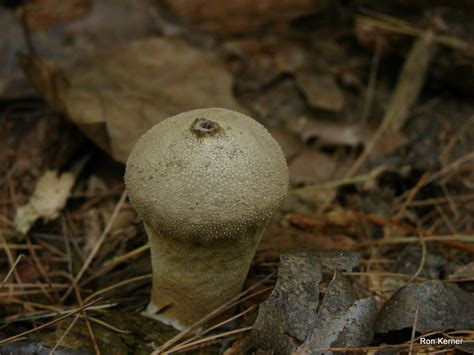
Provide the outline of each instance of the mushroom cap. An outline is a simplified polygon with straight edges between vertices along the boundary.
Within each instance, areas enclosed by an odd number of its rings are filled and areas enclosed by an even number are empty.
[[[286,195],[288,186],[288,170],[282,150],[278,144],[261,124],[244,114],[221,108],[209,108],[189,111],[171,117],[154,126],[141,137],[128,158],[125,176],[126,187],[130,201],[147,225],[165,237],[199,243],[240,238],[244,235],[254,235],[263,229]]]

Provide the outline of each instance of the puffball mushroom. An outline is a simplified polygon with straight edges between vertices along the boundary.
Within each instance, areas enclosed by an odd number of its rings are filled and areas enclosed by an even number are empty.
[[[155,125],[139,139],[128,159],[125,176],[126,189],[131,203],[143,220],[149,239],[153,272],[151,301],[144,314],[180,329],[186,328],[238,294],[241,290],[264,228],[281,203],[287,192],[288,184],[288,169],[281,148],[264,127],[253,119],[241,113],[221,108],[208,108],[188,111],[169,118]]]

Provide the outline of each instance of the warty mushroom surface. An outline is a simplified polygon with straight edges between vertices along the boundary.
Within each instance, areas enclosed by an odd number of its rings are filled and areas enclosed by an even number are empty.
[[[241,290],[263,230],[285,196],[288,188],[288,169],[280,146],[260,123],[241,113],[221,108],[208,108],[185,112],[169,118],[157,124],[140,138],[128,159],[125,176],[126,188],[131,203],[143,220],[150,242],[153,276],[153,286],[150,304],[144,313],[178,329],[182,329],[197,321],[222,304],[238,294]]]

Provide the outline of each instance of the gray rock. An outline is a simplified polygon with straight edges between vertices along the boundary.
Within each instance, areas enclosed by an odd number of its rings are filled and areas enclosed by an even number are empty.
[[[325,354],[332,353],[321,349],[333,347],[358,347],[367,346],[372,341],[374,325],[377,313],[376,301],[371,297],[357,300],[348,278],[340,274],[336,273],[328,288],[327,292],[317,316],[317,320],[308,339],[297,349],[296,354],[300,355],[313,354]]]
[[[271,349],[279,353],[288,354],[295,350],[301,342],[305,340],[316,319],[316,313],[319,300],[319,284],[322,279],[321,265],[317,255],[303,252],[291,254],[287,253],[281,255],[277,284],[269,298],[260,308],[259,313],[252,332],[252,343],[263,350]]]
[[[438,280],[434,280],[416,284],[412,284],[405,287],[396,292],[383,306],[377,317],[375,331],[379,333],[385,333],[394,330],[399,330],[413,327],[417,308],[419,308],[418,317],[416,324],[416,331],[421,332],[444,331],[450,329],[470,329],[474,328],[474,294],[469,293],[462,290],[457,286],[448,284]]]

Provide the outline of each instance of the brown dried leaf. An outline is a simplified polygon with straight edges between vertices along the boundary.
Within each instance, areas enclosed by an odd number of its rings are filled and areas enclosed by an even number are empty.
[[[327,72],[317,72],[305,70],[301,70],[296,73],[295,78],[298,85],[304,94],[308,102],[308,104],[314,108],[338,112],[343,111],[345,102],[343,91],[339,88],[333,75]]]
[[[58,217],[59,213],[65,205],[73,187],[76,177],[73,173],[68,172],[58,175],[58,171],[47,171],[38,181],[36,188],[28,204],[18,208],[14,221],[16,229],[23,234],[27,233],[36,220],[42,218],[48,221]]]
[[[290,183],[295,185],[300,184],[311,184],[324,182],[333,179],[337,179],[342,177],[344,173],[348,168],[350,161],[338,159],[336,157],[325,154],[313,149],[305,149],[302,153],[292,160],[289,165]]]
[[[39,77],[38,73],[46,72],[34,83],[53,106],[65,112],[68,118],[81,128],[95,143],[112,155],[114,159],[125,163],[129,153],[140,136],[151,127],[162,120],[177,113],[197,108],[216,106],[243,111],[232,95],[232,77],[218,57],[212,52],[202,50],[192,47],[179,38],[150,38],[134,42],[127,46],[110,49],[99,54],[63,75],[69,80],[68,87],[59,92],[51,92],[58,87],[54,83],[61,77],[59,68],[51,69],[51,64],[46,65],[38,58],[29,59],[35,66],[29,66],[29,78]]]

